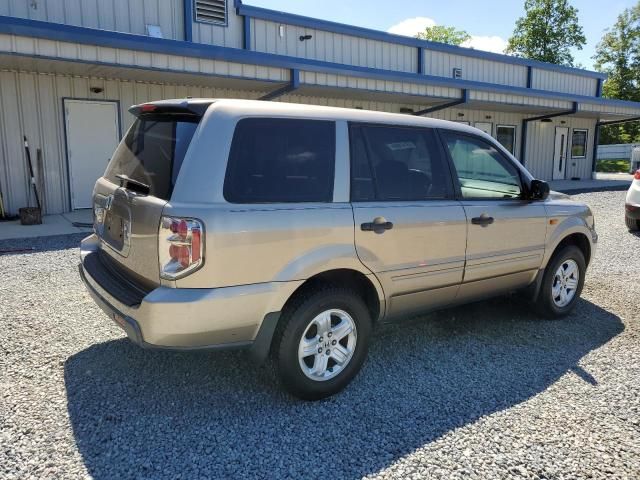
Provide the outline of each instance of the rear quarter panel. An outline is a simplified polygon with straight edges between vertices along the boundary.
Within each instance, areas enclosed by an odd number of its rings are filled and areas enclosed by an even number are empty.
[[[242,118],[250,116],[285,116],[269,114],[245,112],[235,113],[225,108],[216,108],[215,104],[208,109],[192,141],[179,174],[171,201],[165,207],[165,215],[187,216],[203,220],[205,227],[205,263],[201,269],[186,277],[176,281],[176,286],[184,288],[210,288],[270,282],[283,282],[303,280],[323,271],[342,268],[355,270],[367,275],[372,275],[357,257],[354,242],[354,224],[352,208],[345,193],[338,190],[349,188],[344,178],[337,178],[333,203],[275,204],[230,204],[223,197],[223,187],[228,157],[236,123]],[[348,158],[340,144],[345,141],[338,127],[337,163],[336,170],[342,176],[349,177]],[[382,297],[381,288],[375,285]]]

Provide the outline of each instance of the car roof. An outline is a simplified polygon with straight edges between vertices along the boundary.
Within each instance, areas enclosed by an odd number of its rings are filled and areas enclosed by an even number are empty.
[[[185,98],[158,101],[149,103],[166,107],[202,106],[209,105],[209,110],[235,117],[260,116],[270,115],[268,116],[332,120],[340,120],[364,123],[380,123],[409,126],[452,129],[463,132],[485,135],[481,131],[462,123],[436,119],[413,115],[345,108],[269,101],[237,99],[195,98],[183,99]]]

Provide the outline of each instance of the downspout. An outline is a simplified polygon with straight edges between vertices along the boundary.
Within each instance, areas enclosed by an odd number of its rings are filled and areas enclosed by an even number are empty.
[[[438,105],[422,110],[413,113],[413,115],[419,116],[430,113],[449,108],[458,105],[467,103],[468,99],[468,89],[462,89],[462,98],[450,102]]]
[[[574,102],[571,110],[549,114],[532,117],[523,119],[521,128],[522,134],[520,149],[520,161],[522,165],[525,165],[526,157],[527,131],[527,127],[529,122],[552,118],[562,116],[569,115],[577,113],[578,107],[578,102]]]
[[[264,95],[258,99],[260,100],[269,101],[291,92],[297,90],[300,85],[300,77],[298,69],[291,69],[291,77],[289,83],[283,87],[282,87]]]

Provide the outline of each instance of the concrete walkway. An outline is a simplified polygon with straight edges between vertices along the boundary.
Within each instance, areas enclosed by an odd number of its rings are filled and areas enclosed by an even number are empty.
[[[0,240],[60,235],[89,232],[93,229],[89,227],[78,227],[73,225],[74,221],[87,224],[92,224],[92,213],[90,209],[87,209],[59,215],[49,215],[43,216],[43,223],[40,225],[21,225],[19,220],[4,222],[0,222]]]
[[[597,173],[595,179],[591,180],[557,180],[549,182],[551,190],[571,194],[605,191],[620,191],[627,190],[632,182],[633,176],[625,173]]]

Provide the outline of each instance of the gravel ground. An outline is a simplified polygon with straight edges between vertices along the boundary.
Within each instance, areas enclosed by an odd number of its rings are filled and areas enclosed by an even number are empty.
[[[144,351],[130,344],[87,295],[77,275],[78,236],[0,243],[0,247],[36,247],[33,253],[0,256],[3,275],[0,291],[0,478],[311,478],[640,478],[640,348],[638,300],[640,296],[640,237],[627,233],[622,216],[624,191],[577,195],[593,207],[601,240],[597,257],[590,269],[583,297],[573,315],[563,321],[539,321],[517,297],[503,298],[451,310],[378,331],[362,373],[345,392],[319,403],[303,403],[281,393],[268,367],[255,368],[243,352],[193,354]]]

